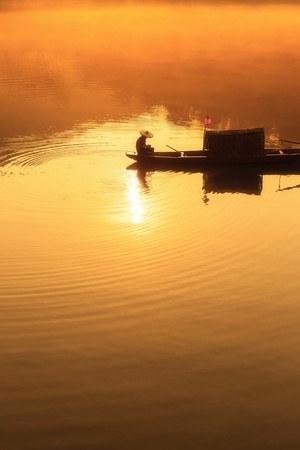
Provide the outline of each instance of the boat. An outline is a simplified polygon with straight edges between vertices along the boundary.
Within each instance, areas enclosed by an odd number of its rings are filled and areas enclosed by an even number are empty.
[[[251,128],[253,129],[230,130],[205,130],[202,150],[188,150],[180,151],[168,146],[173,151],[157,151],[152,147],[148,146],[147,150],[143,155],[136,152],[126,152],[126,156],[141,166],[151,169],[161,168],[178,169],[183,169],[200,167],[205,168],[219,166],[254,166],[263,170],[273,167],[280,167],[281,169],[300,166],[300,147],[294,147],[290,146],[278,148],[265,148],[265,133],[263,128]],[[284,141],[284,142],[293,144],[293,141]]]

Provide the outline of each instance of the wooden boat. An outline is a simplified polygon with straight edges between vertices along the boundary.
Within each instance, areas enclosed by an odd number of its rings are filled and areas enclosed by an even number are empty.
[[[264,128],[252,128],[254,129],[232,130],[226,130],[218,131],[206,130],[204,136],[204,144],[202,150],[191,150],[179,151],[171,147],[173,151],[155,151],[151,146],[146,154],[138,154],[135,152],[126,152],[127,157],[137,162],[139,166],[142,166],[153,169],[163,167],[173,169],[183,169],[199,167],[213,167],[218,165],[238,166],[275,167],[281,167],[300,166],[300,147],[296,148],[289,147],[281,148],[265,148],[264,135]]]

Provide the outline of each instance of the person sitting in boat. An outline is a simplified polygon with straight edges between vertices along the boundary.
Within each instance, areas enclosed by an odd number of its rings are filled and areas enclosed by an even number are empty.
[[[150,146],[152,145],[146,145],[146,139],[148,138],[152,138],[153,136],[153,134],[147,130],[141,130],[140,132],[141,136],[137,139],[136,144],[136,150],[138,154],[150,154],[154,152],[154,149]]]

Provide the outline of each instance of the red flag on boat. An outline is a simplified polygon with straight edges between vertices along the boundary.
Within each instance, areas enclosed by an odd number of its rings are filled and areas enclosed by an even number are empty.
[[[204,122],[205,126],[206,126],[211,124],[211,120],[208,114],[204,120]]]

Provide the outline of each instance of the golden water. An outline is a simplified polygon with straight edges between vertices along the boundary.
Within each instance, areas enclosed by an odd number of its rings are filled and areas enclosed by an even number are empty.
[[[298,275],[300,226],[298,212],[300,174],[295,171],[288,175],[185,173],[173,171],[145,173],[129,170],[125,151],[132,150],[140,128],[149,128],[154,134],[153,147],[164,150],[167,144],[179,150],[202,147],[203,118],[210,113],[213,128],[264,126],[268,145],[279,145],[279,139],[299,140],[299,7],[251,7],[175,6],[165,5],[1,12],[0,111],[1,252],[0,263],[1,362],[0,375],[1,398],[0,433],[4,450],[103,449],[236,449],[295,449],[299,447],[299,290]]]

